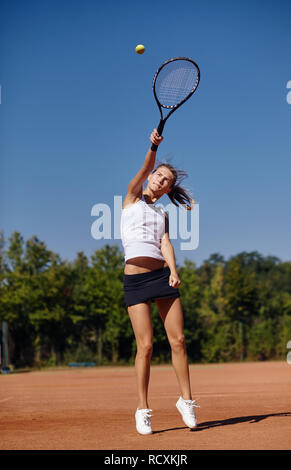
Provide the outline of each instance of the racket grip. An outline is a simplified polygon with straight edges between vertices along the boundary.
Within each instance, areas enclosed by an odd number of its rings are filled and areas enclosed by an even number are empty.
[[[165,123],[164,120],[161,119],[157,128],[157,131],[160,137],[162,134]],[[153,145],[152,143],[151,148],[152,151],[156,151],[158,148],[158,146],[154,144]]]

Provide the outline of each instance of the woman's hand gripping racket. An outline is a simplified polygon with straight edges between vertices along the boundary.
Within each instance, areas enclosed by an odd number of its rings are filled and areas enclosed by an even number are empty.
[[[153,80],[153,91],[155,99],[158,105],[161,117],[157,130],[159,135],[161,136],[166,122],[170,115],[191,97],[197,88],[200,80],[200,71],[198,65],[191,59],[183,57],[177,57],[166,61],[157,71]],[[170,110],[166,117],[163,117],[162,107]],[[156,151],[158,146],[152,143],[151,150]]]

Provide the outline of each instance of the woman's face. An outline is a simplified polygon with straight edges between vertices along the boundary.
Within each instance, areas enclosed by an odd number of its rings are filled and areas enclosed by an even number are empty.
[[[157,168],[157,170],[148,177],[150,189],[156,194],[160,196],[161,196],[170,192],[174,181],[174,177],[172,173],[167,167],[163,166]]]

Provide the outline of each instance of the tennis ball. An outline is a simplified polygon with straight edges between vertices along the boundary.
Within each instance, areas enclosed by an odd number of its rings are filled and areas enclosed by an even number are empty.
[[[145,48],[144,45],[140,45],[142,44],[138,45],[137,45],[135,49],[137,53],[141,55],[142,54],[145,52]]]

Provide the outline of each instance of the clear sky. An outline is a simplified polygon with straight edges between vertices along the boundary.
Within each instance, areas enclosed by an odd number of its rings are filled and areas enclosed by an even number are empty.
[[[120,240],[95,240],[90,233],[95,217],[91,215],[92,206],[103,202],[113,209],[114,194],[124,197],[129,180],[140,168],[149,145],[150,131],[158,125],[159,115],[152,93],[152,78],[158,66],[170,57],[187,56],[197,61],[201,70],[201,82],[195,95],[169,119],[164,131],[164,140],[158,151],[158,159],[169,157],[172,163],[187,171],[189,176],[185,182],[199,202],[199,247],[191,251],[181,251],[178,239],[173,242],[179,264],[187,257],[199,265],[213,253],[219,253],[227,258],[242,251],[259,251],[263,256],[272,255],[284,260],[291,260],[291,106],[287,99],[287,84],[291,79],[291,0],[183,0],[179,2],[170,0],[138,2],[134,0],[100,2],[91,0],[10,1],[2,0],[0,10],[0,75],[1,95],[0,118],[0,226],[7,239],[15,229],[26,239],[35,235],[64,259],[73,260],[78,251],[83,251],[89,256],[106,243],[122,245]],[[146,52],[142,55],[135,54],[135,45],[145,44]]]

